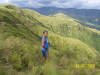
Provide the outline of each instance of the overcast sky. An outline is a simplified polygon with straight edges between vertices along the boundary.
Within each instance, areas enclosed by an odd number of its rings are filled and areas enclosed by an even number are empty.
[[[65,8],[78,8],[91,9],[100,9],[100,0],[0,0],[0,4],[12,4],[23,7],[30,7],[34,8],[47,7],[52,7]]]

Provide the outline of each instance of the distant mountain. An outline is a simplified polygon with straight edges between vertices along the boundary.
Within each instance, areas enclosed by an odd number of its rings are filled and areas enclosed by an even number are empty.
[[[100,30],[100,10],[92,9],[82,9],[68,8],[62,8],[48,7],[44,7],[42,8],[30,8],[28,9],[32,9],[42,14],[47,16],[52,15],[59,13],[63,13],[69,16],[71,16],[71,17],[76,19],[77,21],[77,22],[81,23],[81,24],[89,27],[94,28],[98,30]]]

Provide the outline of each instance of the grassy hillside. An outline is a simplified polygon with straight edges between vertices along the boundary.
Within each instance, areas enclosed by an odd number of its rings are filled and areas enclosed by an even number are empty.
[[[100,11],[100,10],[92,9],[82,9],[68,8],[64,8],[50,7],[44,7],[42,8],[28,8],[31,9],[36,10],[38,12],[44,15],[53,15],[59,13],[63,13],[70,16],[71,17],[72,17],[78,20],[79,22],[88,27],[98,29],[96,30],[100,30],[100,13],[99,15]],[[90,24],[87,24],[88,23]]]
[[[100,31],[90,28],[89,30],[89,28],[84,26],[76,21],[77,20],[70,17],[65,15],[66,14],[60,13],[53,16],[43,16],[37,13],[32,11],[33,10],[24,10],[26,13],[26,11],[30,13],[27,14],[33,16],[48,28],[55,33],[65,37],[69,37],[78,39],[87,44],[88,44],[88,45],[93,47],[99,51],[100,51],[100,46],[99,48],[100,42]],[[34,15],[35,14],[37,15]]]
[[[84,39],[82,42],[81,39],[77,38],[79,35],[77,35],[84,32],[83,36],[86,33],[83,31],[80,32],[79,30],[75,31],[75,33],[73,30],[69,30],[75,34],[71,36],[68,31],[68,30],[62,31],[62,30],[67,27],[63,27],[67,24],[73,27],[73,28],[76,27],[76,29],[81,25],[72,19],[68,17],[69,18],[63,17],[50,17],[44,16],[34,11],[26,9],[21,9],[16,7],[12,5],[7,5],[3,6],[0,6],[0,75],[99,75],[100,73],[99,68],[100,70],[100,65],[99,54],[98,50],[95,50],[99,48],[95,46],[96,44],[92,46],[92,45],[89,44],[84,42]],[[48,61],[44,62],[42,61],[41,50],[41,41],[42,33],[44,30],[48,30],[49,31],[49,35],[50,49],[49,57]],[[91,69],[92,68],[81,69],[83,68],[77,69],[75,66],[75,64],[96,64],[96,67]],[[98,36],[99,38],[99,31],[95,31],[87,28],[87,29],[90,34],[94,34]],[[86,35],[88,37],[90,37],[87,32]],[[93,39],[97,41],[94,35]],[[89,42],[92,41],[91,38]],[[98,42],[97,45],[99,45]],[[48,22],[51,21],[53,22]],[[76,35],[75,37],[73,36]],[[59,34],[58,32],[59,30]]]

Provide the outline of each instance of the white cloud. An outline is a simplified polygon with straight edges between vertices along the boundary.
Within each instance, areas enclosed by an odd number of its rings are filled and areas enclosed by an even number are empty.
[[[94,9],[95,8],[96,9],[96,8],[100,8],[100,0],[73,0],[72,4],[74,5],[74,7],[79,6],[77,8]],[[73,3],[74,3],[74,4]]]
[[[29,0],[25,5],[31,7],[37,8],[45,6],[45,5],[36,1]]]
[[[11,0],[0,0],[0,4],[10,3]]]
[[[66,8],[70,7],[70,8],[74,6],[69,2],[61,3],[57,1],[53,1],[49,6],[52,6],[61,8],[65,8],[66,6]]]
[[[0,0],[0,4],[9,3],[14,4],[20,6],[21,6],[25,7],[23,6],[28,7],[32,7],[36,8],[43,7],[52,6],[50,7],[54,6],[52,7],[66,8],[79,8],[92,9],[100,9],[100,0]]]
[[[91,9],[100,9],[100,0],[52,0],[52,2],[48,5],[45,6],[52,6],[62,8],[78,8]]]

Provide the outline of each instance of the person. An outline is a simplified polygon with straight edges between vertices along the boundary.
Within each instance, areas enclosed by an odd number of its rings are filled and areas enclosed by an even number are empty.
[[[49,45],[48,40],[48,31],[44,31],[43,33],[42,42],[42,55],[44,60],[47,60],[48,54]]]

